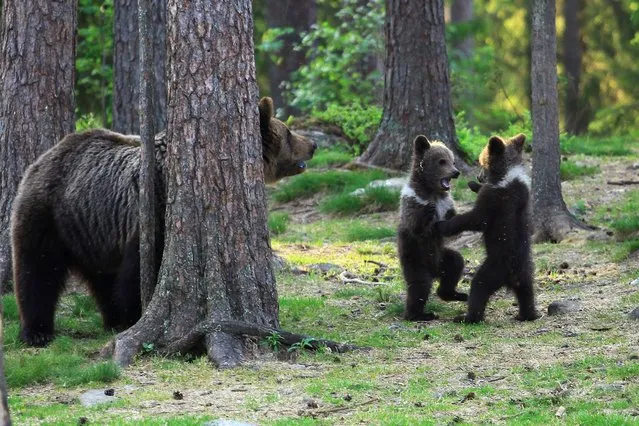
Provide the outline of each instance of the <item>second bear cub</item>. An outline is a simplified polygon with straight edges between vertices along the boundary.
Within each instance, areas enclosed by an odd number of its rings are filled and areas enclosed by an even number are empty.
[[[533,266],[530,241],[530,179],[526,172],[522,157],[525,135],[520,134],[506,141],[498,136],[492,136],[478,159],[483,169],[479,179],[483,184],[469,183],[472,191],[479,192],[473,210],[436,224],[437,230],[444,236],[451,236],[466,230],[483,232],[483,237],[486,250],[486,259],[476,273],[471,283],[467,314],[461,320],[468,323],[475,323],[483,320],[486,306],[491,295],[504,285],[515,293],[519,307],[518,320],[533,320],[538,317],[535,308],[533,284]]]
[[[398,254],[407,287],[405,318],[412,321],[427,321],[435,318],[434,313],[424,312],[425,304],[429,296],[433,280],[439,277],[440,283],[437,293],[442,300],[467,301],[467,295],[456,291],[456,287],[463,271],[464,261],[459,253],[443,246],[442,237],[434,231],[434,223],[452,217],[455,213],[453,201],[449,194],[451,179],[458,177],[460,173],[455,166],[453,153],[441,142],[429,142],[425,136],[420,135],[414,140],[412,165],[409,182],[403,189],[401,194],[400,223],[398,229]]]

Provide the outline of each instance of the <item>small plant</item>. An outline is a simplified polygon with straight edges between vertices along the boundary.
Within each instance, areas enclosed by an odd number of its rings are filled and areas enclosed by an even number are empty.
[[[75,125],[76,129],[76,132],[79,132],[91,129],[104,127],[101,120],[96,117],[93,113],[89,113],[79,117],[76,121]]]
[[[268,227],[270,232],[274,235],[279,235],[285,232],[287,228],[288,223],[290,220],[290,215],[286,212],[273,212],[269,214],[268,221]]]
[[[268,347],[274,352],[278,352],[281,346],[281,336],[278,332],[273,332],[264,338],[265,342]]]
[[[146,354],[150,354],[151,353],[155,350],[155,345],[152,343],[148,343],[142,343],[142,352]]]
[[[288,348],[288,352],[300,351],[305,350],[310,350],[314,348],[315,346],[316,339],[315,339],[311,337],[307,337],[300,341],[293,344]]]
[[[381,303],[387,303],[391,302],[393,298],[393,294],[390,288],[389,288],[385,286],[379,286],[375,287],[374,292],[376,302]]]

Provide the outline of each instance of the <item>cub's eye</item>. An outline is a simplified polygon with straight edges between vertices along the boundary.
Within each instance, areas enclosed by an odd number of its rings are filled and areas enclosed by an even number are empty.
[[[439,165],[442,166],[446,164],[446,160],[444,159],[440,159],[439,161]]]

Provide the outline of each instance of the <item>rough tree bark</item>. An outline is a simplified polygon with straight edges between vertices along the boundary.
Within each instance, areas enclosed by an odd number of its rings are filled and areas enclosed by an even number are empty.
[[[19,0],[3,0],[2,17],[0,32],[0,165],[0,281],[5,284],[11,273],[9,222],[11,205],[24,170],[41,154],[74,129],[74,70],[76,11],[76,0],[62,0],[55,2],[44,0],[25,1]]]
[[[113,130],[124,133],[135,134],[140,133],[139,112],[139,87],[137,83],[140,79],[140,67],[138,27],[138,0],[115,0],[114,33],[114,76],[113,99]],[[166,0],[150,0],[153,12],[149,16],[149,24],[152,34],[152,55],[154,59],[154,72],[155,76],[154,93],[155,100],[152,117],[154,129],[163,130],[166,125],[166,83],[165,72],[166,50]]]
[[[580,87],[582,60],[582,50],[580,28],[581,0],[565,0],[563,9],[565,22],[565,26],[563,38],[563,60],[567,81],[564,110],[566,131],[571,134],[579,134],[587,131],[588,119],[588,115],[582,101],[580,93]]]
[[[156,101],[154,95],[155,86],[152,30],[150,24],[150,18],[153,13],[152,0],[138,0],[140,70],[139,89],[139,108],[140,134],[142,141],[140,168],[139,206],[140,214],[140,290],[142,310],[146,309],[151,299],[156,282],[156,258],[155,254],[156,246],[156,219],[155,212],[156,206],[155,187],[156,167],[155,150],[154,105]]]
[[[535,229],[535,241],[560,241],[572,228],[588,228],[572,216],[564,203],[561,191],[560,170],[559,121],[556,61],[556,28],[555,17],[556,9],[555,0],[532,0],[532,63],[531,67],[532,85],[533,156],[532,173],[533,213]]]
[[[451,22],[456,23],[467,23],[473,19],[473,0],[453,0],[451,7]],[[473,37],[468,37],[458,42],[454,46],[463,57],[471,57],[474,47],[474,42]]]
[[[282,83],[290,80],[293,72],[306,62],[305,52],[294,50],[295,44],[299,42],[301,33],[308,30],[316,21],[316,5],[315,0],[270,0],[266,11],[266,18],[269,28],[289,27],[294,29],[294,32],[286,35],[282,38],[283,46],[279,53],[280,62],[269,64],[268,71],[270,90],[270,96],[274,99],[274,104],[284,109],[286,115],[295,114],[299,111],[288,105],[283,96]]]
[[[266,205],[257,104],[258,94],[253,53],[253,28],[251,0],[237,0],[221,2],[168,0],[168,78],[170,82],[167,138],[168,200],[167,204],[165,250],[158,283],[151,303],[138,323],[116,337],[113,348],[115,361],[127,365],[144,342],[182,352],[188,351],[197,339],[190,339],[187,345],[173,345],[203,322],[232,320],[272,327],[278,326],[278,305],[266,219]],[[220,367],[232,367],[241,362],[247,349],[243,338],[217,329],[203,331],[205,347],[211,360]]]
[[[418,134],[422,133],[433,139],[440,140],[455,152],[460,167],[465,168],[462,152],[459,147],[454,125],[451,102],[449,72],[444,29],[444,0],[437,0],[426,2],[418,0],[386,0],[386,58],[383,115],[378,133],[368,148],[359,159],[360,162],[387,168],[408,170],[412,152],[412,139]]]

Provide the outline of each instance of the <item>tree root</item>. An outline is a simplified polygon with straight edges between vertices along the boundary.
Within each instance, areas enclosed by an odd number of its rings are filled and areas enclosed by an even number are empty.
[[[550,215],[550,219],[542,222],[538,221],[536,224],[537,228],[533,237],[533,241],[536,243],[548,241],[557,242],[563,240],[567,233],[574,229],[578,229],[590,231],[597,229],[597,228],[581,221],[576,218],[565,208]]]
[[[317,339],[309,336],[298,334],[267,326],[254,324],[238,321],[224,321],[204,320],[196,326],[182,338],[171,343],[162,349],[167,353],[182,353],[187,352],[195,346],[206,335],[210,333],[220,332],[233,335],[244,335],[261,338],[265,338],[273,335],[277,335],[280,343],[286,346],[290,346],[301,343],[307,344],[306,348],[316,350],[322,347],[327,347],[335,352],[342,353],[359,349],[365,349],[351,344],[341,343],[324,339]]]

